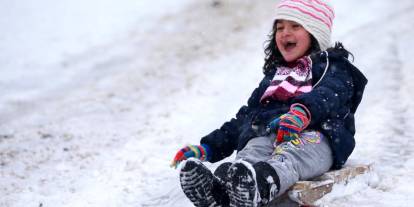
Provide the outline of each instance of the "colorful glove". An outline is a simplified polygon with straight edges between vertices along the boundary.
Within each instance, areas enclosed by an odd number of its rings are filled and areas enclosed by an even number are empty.
[[[192,157],[199,159],[202,161],[208,161],[209,159],[210,151],[208,145],[204,144],[200,145],[189,145],[183,148],[177,152],[170,166],[176,168],[179,164],[182,161]]]
[[[304,105],[300,104],[293,104],[290,109],[288,113],[282,115],[274,120],[269,124],[268,128],[270,132],[277,132],[276,142],[278,143],[286,141],[290,141],[299,138],[299,133],[305,129],[309,124],[311,119],[311,115],[308,109]]]

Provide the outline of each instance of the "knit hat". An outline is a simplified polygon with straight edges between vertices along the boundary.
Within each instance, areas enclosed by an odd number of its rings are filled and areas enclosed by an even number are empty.
[[[280,19],[294,21],[300,24],[311,34],[315,37],[319,45],[321,50],[325,50],[329,47],[331,40],[331,33],[333,22],[335,16],[334,11],[331,5],[324,0],[281,0],[277,6],[276,15],[275,19],[278,20]]]

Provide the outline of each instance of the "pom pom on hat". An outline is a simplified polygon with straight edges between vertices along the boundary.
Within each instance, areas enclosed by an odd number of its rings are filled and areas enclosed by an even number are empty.
[[[333,20],[335,16],[333,8],[327,1],[323,0],[281,0],[277,6],[276,15],[275,20],[281,20],[279,19],[294,21],[302,25],[309,33],[313,35],[318,42],[321,50],[326,50],[330,46],[331,40],[331,33],[333,24]]]

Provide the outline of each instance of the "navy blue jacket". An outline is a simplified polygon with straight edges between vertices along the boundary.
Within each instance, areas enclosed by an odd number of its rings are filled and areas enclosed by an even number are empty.
[[[234,150],[239,151],[244,148],[249,140],[253,138],[266,135],[266,128],[270,121],[287,112],[293,103],[300,103],[306,106],[310,111],[312,116],[310,125],[306,128],[317,130],[330,138],[330,142],[334,158],[333,169],[341,168],[352,152],[355,146],[355,125],[354,114],[362,98],[363,93],[367,80],[363,74],[353,65],[348,61],[348,52],[340,45],[323,52],[316,53],[311,55],[312,63],[313,90],[309,93],[305,93],[285,102],[277,101],[271,101],[266,104],[261,104],[260,99],[272,80],[275,74],[275,69],[263,72],[265,76],[258,86],[253,92],[246,105],[241,107],[236,116],[236,117],[225,123],[220,127],[201,139],[201,144],[207,144],[210,148],[211,153],[210,162],[216,162],[230,156]]]

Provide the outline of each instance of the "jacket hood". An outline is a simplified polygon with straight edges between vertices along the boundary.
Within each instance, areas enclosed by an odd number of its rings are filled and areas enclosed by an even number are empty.
[[[349,57],[350,53],[343,47],[342,43],[338,42],[337,42],[334,47],[329,48],[325,51],[329,54],[330,60],[343,62],[349,67],[345,67],[350,71],[352,76],[353,82],[355,88],[352,100],[351,113],[355,113],[362,99],[363,93],[365,89],[365,87],[368,82],[367,78],[364,75],[360,70],[349,61]]]

